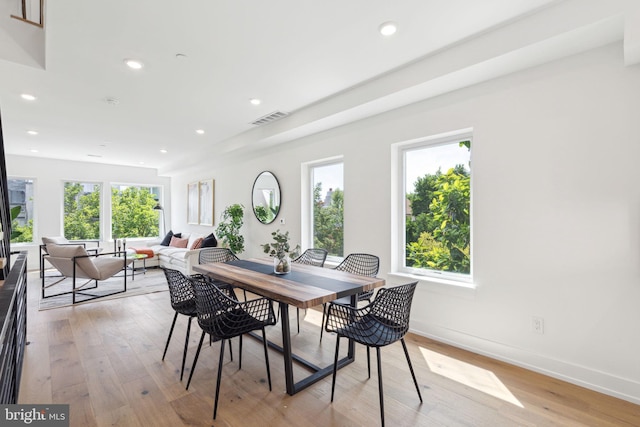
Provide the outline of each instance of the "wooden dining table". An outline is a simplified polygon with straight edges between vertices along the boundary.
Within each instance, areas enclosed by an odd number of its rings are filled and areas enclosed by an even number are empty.
[[[356,295],[361,292],[384,286],[386,280],[375,277],[357,275],[332,269],[300,264],[292,264],[292,272],[282,275],[274,273],[272,259],[253,258],[255,259],[236,260],[225,263],[213,263],[197,265],[192,268],[197,272],[279,302],[282,333],[282,346],[268,341],[270,347],[283,353],[286,391],[291,396],[333,373],[333,362],[329,365],[321,367],[295,354],[292,349],[289,312],[289,305],[304,309],[314,307],[344,297],[351,297],[351,304],[356,305]],[[355,342],[349,341],[347,356],[338,361],[338,370],[355,360]],[[309,375],[296,382],[294,378],[293,365],[294,361],[311,371]]]

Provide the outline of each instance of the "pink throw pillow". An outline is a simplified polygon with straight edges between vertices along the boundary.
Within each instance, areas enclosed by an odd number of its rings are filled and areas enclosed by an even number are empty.
[[[188,238],[178,238],[174,236],[171,239],[169,246],[171,247],[182,248],[187,248]]]
[[[198,249],[201,247],[203,240],[203,238],[197,238],[193,243],[189,249],[192,250]]]

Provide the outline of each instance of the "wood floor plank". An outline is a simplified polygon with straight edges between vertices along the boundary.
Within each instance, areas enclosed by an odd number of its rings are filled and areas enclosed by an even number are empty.
[[[356,346],[356,361],[338,372],[335,401],[331,404],[331,376],[292,397],[285,393],[283,359],[277,351],[269,350],[273,390],[268,390],[262,344],[248,336],[244,341],[242,370],[238,369],[238,339],[233,339],[234,361],[229,358],[227,345],[224,359],[218,417],[212,421],[214,394],[220,343],[211,346],[205,341],[189,392],[185,388],[201,332],[194,319],[192,326],[184,381],[179,380],[187,320],[180,315],[165,361],[160,360],[173,315],[167,292],[96,301],[78,306],[38,311],[38,284],[30,279],[28,298],[28,329],[20,397],[20,403],[70,403],[70,426],[97,426],[282,426],[309,427],[378,425],[380,420],[375,350],[371,352],[372,374],[367,378],[366,352],[362,346]],[[440,427],[519,426],[527,427],[568,426],[628,427],[640,425],[640,406],[413,334],[408,334],[406,340],[424,402],[419,402],[401,345],[395,344],[382,349],[385,415],[387,425]],[[292,347],[312,361],[322,365],[332,362],[336,335],[328,334],[319,341],[321,311],[311,308],[301,320],[301,333],[295,333],[295,312],[291,309]],[[280,324],[266,329],[270,340],[281,342]],[[294,365],[295,378],[309,372],[304,368]],[[149,270],[141,280],[161,271]]]

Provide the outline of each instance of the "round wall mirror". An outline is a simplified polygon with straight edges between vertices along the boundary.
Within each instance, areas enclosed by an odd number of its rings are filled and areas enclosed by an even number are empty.
[[[252,203],[254,214],[259,221],[264,224],[270,224],[275,220],[279,212],[281,200],[280,187],[277,179],[274,174],[268,171],[264,171],[258,175],[254,183],[252,191]]]

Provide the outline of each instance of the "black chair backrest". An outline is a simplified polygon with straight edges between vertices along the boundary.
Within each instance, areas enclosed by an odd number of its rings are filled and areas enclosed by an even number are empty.
[[[327,250],[319,248],[310,248],[305,250],[302,254],[293,260],[291,261],[295,263],[317,266],[323,267],[328,253]]]
[[[416,282],[390,288],[383,288],[379,290],[374,300],[371,304],[370,314],[387,327],[394,331],[393,335],[401,337],[405,335],[409,329],[409,323],[412,301],[417,284],[417,280]]]
[[[178,270],[170,269],[161,266],[166,278],[168,284],[170,295],[171,304],[174,310],[181,312],[186,309],[191,309],[195,310],[195,294],[191,280]]]
[[[226,262],[234,260],[238,260],[238,258],[230,249],[226,248],[221,248],[216,247],[212,248],[207,248],[200,250],[199,255],[199,264],[215,263],[222,262]]]
[[[360,253],[351,253],[334,269],[336,270],[349,272],[349,273],[367,276],[376,276],[379,269],[379,257],[370,254]]]
[[[214,341],[231,338],[250,331],[262,328],[265,324],[275,324],[275,317],[270,299],[262,298],[241,303],[227,296],[222,290],[203,279],[192,278],[192,281],[196,296],[196,305],[198,322],[203,331],[209,333]]]

